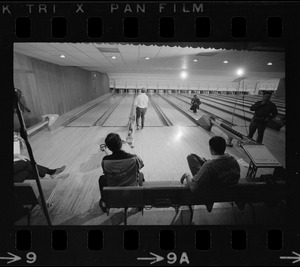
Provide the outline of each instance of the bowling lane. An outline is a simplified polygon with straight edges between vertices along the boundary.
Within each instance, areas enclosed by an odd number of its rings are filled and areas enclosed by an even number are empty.
[[[250,108],[243,106],[239,107],[238,105],[235,105],[235,103],[225,103],[227,102],[223,100],[219,100],[209,96],[202,96],[201,101],[203,104],[212,105],[216,106],[216,107],[224,110],[230,113],[234,113],[233,112],[238,115],[242,116],[250,120],[253,116],[253,112],[248,109]]]
[[[285,132],[281,131],[277,131],[269,128],[266,128],[264,135],[264,139],[263,142],[266,147],[270,150],[272,154],[276,156],[277,160],[285,167],[285,154],[286,156],[285,148],[286,150],[285,142],[286,138],[285,136]],[[217,116],[236,125],[231,128],[247,136],[248,135],[249,127],[250,122],[237,117],[212,107],[207,105],[202,102],[200,108]],[[220,135],[227,139],[227,135],[220,129],[214,126],[211,131],[216,135]],[[186,101],[188,98],[183,95],[177,94],[176,96]],[[256,139],[257,135],[257,131],[253,138]],[[277,145],[273,145],[275,141]],[[198,111],[200,117],[201,117],[200,112]],[[202,101],[201,95],[200,100]]]
[[[103,101],[101,101],[98,105],[82,115],[72,122],[67,125],[68,126],[79,127],[83,127],[92,126],[109,108],[121,99],[122,95],[123,94],[116,94],[112,95]]]
[[[151,96],[153,100],[161,109],[172,123],[174,127],[175,126],[194,126],[196,127],[197,125],[173,107],[162,98],[158,95],[155,94],[151,95]]]
[[[197,120],[198,119],[204,114],[205,114],[203,111],[199,110],[198,109],[197,113],[193,113],[190,109],[191,105],[187,98],[184,99],[182,99],[186,101],[183,101],[177,98],[177,95],[173,94],[163,94],[163,96],[167,98],[167,99],[173,103],[185,112],[190,116]]]
[[[202,102],[202,100],[201,96],[199,97],[201,102],[199,113],[199,119],[203,114],[203,113],[207,112],[215,115],[229,122],[232,122],[232,116],[232,115],[219,110],[220,109],[215,108],[210,106],[205,103]],[[191,100],[190,99],[188,96],[180,95],[182,94],[177,94],[176,96],[181,99],[190,103]],[[191,105],[192,104],[189,104],[189,108]],[[235,119],[233,122],[233,123],[235,123]]]
[[[132,106],[134,98],[134,94],[132,93],[128,93],[115,109],[102,126],[105,127],[123,127],[127,126],[129,119]]]
[[[160,126],[164,126],[164,124],[158,115],[151,102],[150,100],[148,103],[147,111],[145,117],[145,127]]]
[[[245,99],[241,99],[237,98],[235,99],[231,97],[229,97],[225,95],[217,95],[213,94],[215,95],[209,95],[209,98],[214,99],[220,100],[226,103],[230,103],[234,105],[236,105],[236,107],[240,109],[245,110],[248,112],[253,116],[253,113],[255,112],[250,111],[250,107],[256,102],[254,101],[250,101]],[[279,106],[276,104],[277,109],[279,114],[284,116],[285,114],[285,107]],[[271,99],[272,101],[273,103],[273,99]],[[259,102],[261,100],[260,98]]]
[[[186,159],[187,155],[194,153],[207,158],[211,158],[211,156],[208,143],[213,134],[198,127],[169,126],[171,127],[155,127],[147,128],[142,131],[138,131],[136,134],[135,146],[131,153],[138,154],[143,160],[145,165],[141,170],[144,174],[146,181],[179,181],[180,177],[185,173],[190,173],[189,167]],[[249,161],[242,148],[238,147],[228,147],[227,152],[233,155],[238,159],[242,158],[245,162]],[[245,169],[242,173],[242,177],[245,177],[246,172]]]

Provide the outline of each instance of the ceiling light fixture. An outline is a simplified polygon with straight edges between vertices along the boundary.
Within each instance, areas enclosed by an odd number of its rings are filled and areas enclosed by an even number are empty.
[[[188,76],[187,72],[183,71],[183,73],[182,71],[180,75],[182,79],[184,79]]]
[[[116,56],[112,56],[111,59],[116,59]]]
[[[61,54],[63,55],[60,55],[61,58],[65,58],[65,55]]]
[[[237,74],[238,76],[242,76],[244,74],[244,70],[241,68],[237,70]]]
[[[229,62],[226,60],[222,62],[225,64],[227,64]]]
[[[198,60],[197,59],[193,59],[193,62],[198,62]]]
[[[272,65],[272,62],[270,62],[268,63],[266,64],[270,66]]]
[[[149,57],[145,57],[145,60],[149,60],[150,58]]]

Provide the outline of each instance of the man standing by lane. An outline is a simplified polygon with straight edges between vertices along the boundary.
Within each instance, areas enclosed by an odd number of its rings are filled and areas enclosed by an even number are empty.
[[[255,111],[254,115],[249,126],[249,133],[247,137],[252,138],[256,130],[257,130],[257,141],[258,143],[262,143],[264,132],[266,128],[268,121],[271,120],[277,116],[278,112],[275,104],[272,102],[270,100],[272,93],[270,92],[264,92],[262,101],[258,101],[250,107],[250,111]]]
[[[143,129],[144,125],[146,110],[147,112],[147,107],[149,99],[147,95],[146,94],[146,88],[143,87],[141,90],[141,94],[139,94],[136,98],[134,102],[134,106],[136,106],[136,118],[137,130],[139,130],[139,119],[141,116],[141,129]]]

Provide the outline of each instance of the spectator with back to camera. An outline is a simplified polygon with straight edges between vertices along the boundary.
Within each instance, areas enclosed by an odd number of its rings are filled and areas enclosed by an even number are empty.
[[[144,180],[144,176],[140,169],[143,168],[144,164],[141,158],[137,155],[128,153],[122,150],[122,146],[123,142],[120,136],[116,133],[111,133],[106,136],[105,143],[108,149],[112,151],[112,154],[104,156],[101,163],[104,175],[101,175],[99,179],[99,185],[101,197],[99,205],[104,212],[106,212],[105,200],[102,193],[105,186],[142,186]]]
[[[226,142],[224,138],[220,136],[213,136],[209,141],[209,147],[212,158],[211,160],[208,160],[195,154],[191,154],[187,156],[188,163],[192,176],[186,172],[180,179],[182,185],[186,179],[186,183],[185,186],[189,188],[193,192],[197,192],[200,188],[204,193],[207,189],[212,190],[217,189],[225,186],[238,183],[240,176],[240,167],[236,159],[232,156],[226,153],[224,153],[226,148]],[[207,208],[210,212],[213,205],[207,204]]]

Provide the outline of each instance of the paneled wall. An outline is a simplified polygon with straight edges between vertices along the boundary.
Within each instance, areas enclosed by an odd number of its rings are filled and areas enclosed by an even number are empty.
[[[76,67],[65,67],[40,60],[17,53],[14,53],[14,86],[22,91],[27,103],[27,106],[31,109],[30,113],[25,112],[24,117],[27,128],[42,120],[41,115],[52,113],[61,115],[109,92],[109,79],[107,74],[96,72],[92,72]]]

